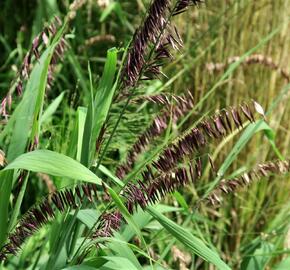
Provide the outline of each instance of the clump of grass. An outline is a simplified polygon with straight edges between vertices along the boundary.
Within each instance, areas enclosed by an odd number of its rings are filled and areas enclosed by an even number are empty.
[[[80,163],[69,163],[79,167],[86,180],[94,181],[98,184],[84,184],[75,182],[72,186],[54,192],[35,204],[24,215],[19,212],[29,178],[33,180],[33,174],[23,173],[24,169],[54,173],[56,177],[68,176],[69,172],[62,174],[61,169],[68,170],[68,157],[64,155],[56,159],[60,164],[51,159],[47,163],[37,160],[30,160],[30,164],[25,163],[27,156],[20,151],[13,151],[14,158],[8,158],[9,162],[0,164],[5,167],[0,173],[4,180],[0,187],[8,191],[8,196],[0,198],[1,209],[8,209],[0,225],[8,222],[8,212],[10,204],[15,208],[11,215],[7,232],[0,233],[0,240],[4,243],[0,250],[0,259],[9,264],[10,255],[16,256],[28,239],[38,234],[44,226],[52,223],[54,239],[50,243],[49,257],[45,263],[46,270],[56,268],[62,251],[66,252],[63,265],[73,265],[87,262],[96,258],[107,259],[114,256],[109,256],[99,243],[104,238],[109,247],[116,252],[111,241],[116,241],[115,232],[122,232],[122,225],[129,230],[133,228],[147,250],[147,245],[133,215],[139,213],[142,217],[136,221],[143,224],[145,219],[142,215],[150,214],[173,236],[186,246],[192,253],[222,269],[229,269],[222,253],[220,257],[214,249],[203,244],[211,238],[200,234],[201,240],[184,230],[172,221],[175,216],[180,222],[182,215],[186,215],[187,222],[193,218],[186,201],[189,197],[188,190],[194,190],[203,184],[203,178],[210,180],[205,166],[210,166],[212,175],[218,179],[213,182],[212,190],[203,199],[194,201],[194,209],[197,211],[202,202],[206,208],[208,202],[215,205],[221,202],[222,193],[234,193],[238,187],[246,186],[266,176],[289,174],[289,161],[273,161],[261,164],[255,169],[229,180],[224,180],[224,175],[209,154],[211,142],[234,136],[246,127],[264,130],[276,153],[279,153],[274,142],[271,128],[267,124],[264,110],[258,102],[246,103],[220,110],[208,118],[206,112],[200,111],[201,118],[192,125],[187,121],[189,127],[182,133],[180,128],[201,105],[202,101],[194,100],[195,90],[179,94],[159,92],[151,94],[146,93],[146,86],[154,86],[154,79],[169,80],[164,70],[166,63],[180,61],[174,55],[183,48],[182,36],[171,22],[174,16],[184,13],[191,6],[201,6],[202,0],[154,0],[149,7],[142,23],[135,33],[127,49],[110,49],[97,91],[90,64],[88,70],[89,79],[87,82],[75,55],[69,51],[69,60],[73,65],[81,86],[85,91],[79,96],[89,103],[86,108],[80,107],[77,112],[71,113],[72,107],[65,107],[62,125],[69,135],[67,155],[76,159]],[[46,70],[42,71],[44,85],[39,87],[35,104],[27,118],[27,123],[31,130],[24,134],[26,144],[33,145],[26,148],[29,152],[48,141],[40,132],[43,120],[44,96],[43,90],[53,86],[53,68],[57,60],[62,59],[65,50],[69,50],[67,42],[61,36],[53,51]],[[118,128],[130,113],[130,109],[134,108],[139,114],[143,113],[140,103],[152,109],[153,105],[164,106],[156,117],[147,121],[148,126],[140,135],[130,131],[128,136],[135,140],[126,152],[125,160],[115,167],[111,165],[118,162],[116,155],[108,152],[108,147],[115,148],[114,140],[125,139],[118,135]],[[22,82],[29,80],[37,62],[41,60],[46,47],[50,45],[49,40],[64,32],[58,29],[63,25],[56,19],[33,40],[31,49],[27,52],[21,71],[16,81]],[[279,71],[284,78],[289,81],[288,73],[271,59],[257,54],[228,59],[225,64],[213,64],[207,67],[211,72],[229,68],[218,83],[222,83],[242,61],[246,64],[258,63]],[[181,214],[174,208],[171,221],[151,207],[172,193],[185,211]],[[75,1],[68,9],[67,20],[78,19],[77,14],[87,1]],[[111,35],[101,35],[85,41],[81,50],[103,39],[112,40]],[[93,215],[98,214],[91,224],[84,226],[79,220],[85,216],[89,220],[87,212],[94,204]],[[114,2],[103,13],[115,11],[124,23],[121,6]],[[6,104],[11,104],[11,98],[7,96],[2,103],[2,112],[7,119]],[[142,267],[137,257],[129,255],[126,262]],[[48,108],[48,115],[56,111],[59,101],[58,97]],[[151,256],[139,251],[141,260],[145,260],[153,265]],[[241,138],[252,136],[253,132],[247,128]],[[14,125],[15,118],[13,114],[7,125],[8,129]],[[130,241],[129,237],[124,241],[127,254],[133,253],[126,244]],[[5,129],[0,141],[4,143],[8,133]],[[7,170],[11,163],[15,165],[14,174]],[[117,54],[124,52],[121,62],[117,62]],[[69,122],[76,122],[75,129],[70,130]],[[154,238],[149,234],[150,245],[155,245]],[[185,187],[184,198],[177,191]],[[22,84],[17,84],[18,93],[22,93]],[[173,124],[179,132],[174,134],[171,130]],[[17,192],[13,190],[14,182],[18,182]],[[219,87],[214,85],[207,96]],[[13,137],[11,142],[15,143],[20,137]],[[139,156],[146,157],[139,164]],[[256,113],[261,117],[257,124]],[[34,265],[38,265],[40,254]],[[58,149],[63,147],[61,140]],[[156,147],[160,140],[165,141]],[[170,85],[175,77],[169,79]],[[235,147],[237,153],[242,149]],[[96,249],[92,250],[92,246],[96,244]],[[11,204],[9,196],[14,199]],[[165,256],[167,248],[163,247]],[[236,263],[227,259],[232,265]],[[24,94],[23,101],[28,99]],[[43,245],[42,252],[47,248]],[[117,120],[113,114],[118,114]],[[131,24],[127,20],[125,25]]]

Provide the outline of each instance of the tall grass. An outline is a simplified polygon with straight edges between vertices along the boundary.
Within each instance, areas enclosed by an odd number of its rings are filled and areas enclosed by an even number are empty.
[[[16,8],[10,0],[1,2],[0,67],[1,106],[0,149],[0,249],[1,269],[248,269],[289,269],[289,169],[289,77],[289,1],[204,1],[172,1],[166,0],[144,1],[81,1],[41,1],[29,4],[20,1]]]

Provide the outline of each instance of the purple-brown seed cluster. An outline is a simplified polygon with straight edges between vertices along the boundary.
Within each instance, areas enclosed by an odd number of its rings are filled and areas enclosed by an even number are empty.
[[[161,135],[166,129],[171,119],[175,123],[183,116],[190,111],[193,107],[194,101],[192,96],[189,90],[186,95],[178,96],[173,97],[176,104],[170,106],[170,102],[168,101],[166,109],[159,115],[155,118],[149,127],[137,140],[132,147],[128,152],[125,163],[117,167],[116,174],[121,180],[130,172],[133,167],[137,157],[141,152],[145,150],[150,143],[157,137]],[[162,94],[157,96],[149,98],[154,102],[161,102],[162,104],[166,104],[168,98]]]
[[[268,177],[272,175],[282,175],[290,172],[290,160],[283,161],[279,160],[274,162],[272,161],[266,163],[260,164],[254,169],[248,172],[244,173],[240,176],[233,179],[227,180],[222,180],[218,186],[211,193],[206,199],[209,203],[213,205],[220,204],[222,200],[222,194],[234,193],[238,188],[245,187],[249,185],[253,182],[258,180],[264,177]]]
[[[85,198],[86,198],[91,202],[98,199],[97,192],[97,186],[94,184],[82,184],[84,185],[77,186],[73,189],[66,189],[62,191],[58,191],[51,195],[51,202],[47,197],[43,201],[32,208],[23,216],[21,220],[18,224],[13,233],[10,234],[8,243],[1,248],[0,253],[0,260],[5,260],[7,255],[10,254],[16,255],[16,253],[20,250],[21,246],[25,241],[29,237],[39,230],[43,226],[55,217],[55,213],[56,209],[61,212],[63,212],[70,208],[75,209],[80,206]]]
[[[203,2],[203,0],[179,0],[177,3],[176,8],[175,6],[174,13],[172,14],[177,15],[183,13],[183,12],[187,11],[188,7],[192,5],[198,6],[199,4]]]
[[[153,162],[153,167],[158,171],[167,172],[174,168],[178,162],[182,160],[186,156],[191,156],[196,150],[196,153],[200,149],[208,144],[208,140],[213,138],[217,139],[221,138],[232,131],[234,126],[239,129],[239,128],[243,128],[243,121],[248,120],[253,123],[255,120],[253,112],[254,108],[250,108],[252,107],[245,103],[237,108],[233,107],[223,110],[211,117],[204,120],[191,130],[184,136],[176,142],[169,145],[163,152],[160,156],[157,161]]]
[[[118,211],[116,211],[112,213],[104,213],[102,216],[98,226],[94,233],[93,232],[92,238],[97,239],[95,238],[102,237],[109,237],[113,235],[113,232],[119,230],[123,218],[122,214]]]
[[[161,74],[164,75],[161,70],[161,67],[166,59],[172,59],[172,56],[170,52],[170,48],[177,50],[182,46],[182,40],[176,28],[171,29],[169,20],[171,15],[176,15],[186,11],[189,6],[193,5],[197,5],[201,3],[201,0],[178,0],[172,11],[170,6],[171,2],[170,0],[154,0],[148,11],[148,15],[143,24],[135,33],[127,58],[123,72],[123,78],[122,80],[125,86],[134,87],[139,80],[150,80]],[[151,51],[147,51],[151,45]]]
[[[35,62],[39,60],[42,52],[49,44],[49,40],[53,38],[56,34],[59,29],[62,25],[62,21],[56,16],[50,25],[44,28],[40,34],[34,38],[30,50],[26,54],[16,80],[16,90],[18,95],[21,96],[23,91],[23,85],[26,80],[28,80],[33,66]],[[48,69],[47,84],[47,88],[50,89],[53,84],[54,80],[54,73],[56,65],[59,60],[63,60],[63,56],[66,49],[67,49],[68,45],[64,37],[62,37],[56,47],[52,56],[51,62]],[[8,117],[7,107],[10,109],[12,102],[12,94],[10,90],[2,101],[0,109],[0,114],[6,118]]]
[[[130,49],[124,69],[123,74],[124,78],[123,78],[125,85],[130,86],[134,86],[138,80],[140,76],[141,71],[145,63],[145,57],[148,46],[150,42],[156,42],[166,22],[166,12],[168,9],[170,2],[169,0],[155,0],[149,8],[148,15],[143,24],[136,32]]]

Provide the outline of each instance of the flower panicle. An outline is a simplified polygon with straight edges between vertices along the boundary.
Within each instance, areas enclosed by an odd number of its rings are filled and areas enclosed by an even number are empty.
[[[179,51],[183,46],[183,42],[181,37],[176,28],[170,29],[170,25],[168,25],[166,31],[162,35],[160,40],[156,46],[153,54],[152,59],[149,63],[144,65],[144,68],[141,80],[151,80],[160,77],[160,75],[167,78],[166,74],[162,73],[162,66],[171,59],[171,62],[174,58],[171,52],[171,49]]]
[[[289,84],[290,80],[290,76],[289,72],[285,69],[281,67],[276,63],[274,61],[271,57],[260,54],[254,54],[249,56],[248,56],[243,60],[242,64],[245,65],[250,65],[257,64],[262,65],[269,68],[269,69],[277,71]],[[241,60],[241,56],[234,56],[229,58],[224,62],[226,63],[208,63],[206,64],[206,68],[210,73],[219,72],[223,70],[228,66],[236,62]]]
[[[176,15],[185,11],[192,5],[199,6],[197,5],[203,1],[199,0],[179,0],[173,9],[172,9],[170,0],[154,0],[149,9],[148,14],[143,24],[135,33],[130,50],[129,50],[126,62],[124,66],[122,81],[125,87],[132,87],[136,85],[139,80],[150,80],[161,75],[166,76],[161,70],[161,66],[163,65],[165,60],[172,59],[170,48],[178,50],[182,47],[182,40],[176,28],[170,25],[170,20],[172,15]],[[152,49],[148,54],[148,48]]]
[[[35,60],[39,60],[42,50],[49,45],[49,40],[54,37],[59,29],[62,25],[62,22],[59,17],[55,16],[53,21],[47,26],[33,39],[32,45],[30,49],[25,56],[20,72],[19,76],[18,85],[19,91],[22,92],[21,85],[22,79],[28,79],[30,74],[33,62],[33,56]],[[52,64],[56,64],[57,57],[62,59],[62,56],[66,47],[67,47],[67,43],[63,37],[55,50],[55,54],[52,58]]]
[[[106,212],[102,215],[99,223],[97,228],[94,232],[92,236],[92,239],[95,239],[101,237],[110,237],[113,235],[114,231],[118,231],[120,229],[122,220],[123,220],[123,217],[120,211],[115,211],[111,213],[106,213]]]
[[[197,6],[205,1],[201,0],[179,0],[177,3],[173,13],[174,16],[178,15],[188,10],[188,7],[193,5]]]
[[[155,204],[168,194],[188,184],[193,183],[193,184],[202,176],[204,164],[201,158],[198,158],[190,162],[185,166],[180,167],[168,173],[164,173],[155,175],[151,171],[151,175],[142,175],[143,181],[139,180],[135,183],[128,183],[121,195],[125,198],[125,205],[129,213],[133,214],[139,206],[144,210],[149,205]],[[122,214],[118,211],[111,213],[105,213],[101,218],[99,225],[93,234],[93,239],[100,237],[109,237],[113,235],[113,232],[119,230],[122,221],[124,220]],[[212,164],[211,159],[209,155],[208,158]],[[149,166],[146,172],[150,171]]]
[[[160,93],[160,94],[141,96],[140,96],[132,100],[132,102],[136,102],[135,103],[147,101],[157,105],[167,105],[167,106],[171,105],[172,101],[176,104],[181,105],[187,102],[186,97],[185,95],[178,95],[167,93]],[[189,91],[188,93],[191,95]]]
[[[187,163],[187,165],[183,165],[170,171],[166,173],[161,173],[153,174],[152,172],[149,174],[142,174],[143,181],[138,180],[136,184],[129,183],[124,190],[123,195],[126,199],[126,205],[129,212],[133,213],[139,205],[143,210],[150,204],[155,204],[168,194],[173,192],[180,188],[185,186],[191,183],[193,184],[199,179],[200,179],[203,173],[203,169],[205,164],[209,159],[212,165],[212,162],[210,156],[208,156],[208,160],[205,160],[200,157]],[[214,170],[213,166],[212,168],[213,172]],[[147,167],[147,172],[149,169]]]
[[[128,54],[126,63],[123,72],[123,81],[126,86],[134,86],[138,80],[142,69],[145,63],[145,55],[148,47],[150,43],[156,42],[164,25],[166,21],[166,12],[169,6],[170,2],[169,0],[154,0],[152,4],[149,9],[148,14],[143,24],[140,28],[136,30],[131,47]]]
[[[16,255],[20,249],[22,244],[31,236],[35,233],[43,226],[51,220],[55,218],[56,210],[62,213],[70,208],[75,209],[79,207],[83,202],[84,198],[86,198],[91,202],[98,199],[97,190],[97,186],[91,183],[89,184],[84,184],[76,186],[74,189],[66,189],[56,192],[51,195],[51,201],[47,198],[30,209],[22,218],[18,224],[13,232],[9,236],[9,242],[5,245],[4,245],[0,251],[0,261],[6,259],[8,254]]]
[[[225,194],[233,193],[239,189],[248,186],[254,182],[259,180],[264,177],[269,177],[272,175],[282,175],[286,174],[290,172],[290,160],[281,161],[280,159],[276,161],[272,161],[260,164],[254,169],[244,173],[236,178],[227,180],[223,179],[220,183],[210,194],[206,199],[207,202],[212,205],[219,205],[222,201],[222,195]]]
[[[245,102],[238,107],[231,107],[220,111],[213,116],[205,119],[187,133],[181,138],[175,142],[171,143],[163,152],[156,161],[152,163],[153,167],[159,171],[167,172],[176,166],[180,160],[187,156],[191,156],[194,152],[198,152],[208,144],[209,140],[222,138],[233,131],[234,127],[238,129],[243,128],[245,121],[255,122],[254,112],[261,114],[264,112],[258,108],[262,108],[257,102],[253,102],[253,104],[249,105]]]
[[[127,157],[125,162],[116,168],[116,174],[121,180],[130,172],[133,167],[136,160],[139,154],[143,152],[153,140],[159,136],[165,131],[168,126],[171,118],[174,124],[184,115],[190,111],[193,107],[194,103],[194,99],[189,90],[185,95],[177,96],[172,96],[172,100],[174,100],[175,105],[171,105],[171,102],[167,101],[168,97],[162,94],[150,98],[150,100],[156,100],[163,103],[168,102],[168,104],[163,112],[155,118],[149,127],[137,140],[128,152]]]
[[[53,21],[47,26],[33,39],[32,44],[30,49],[25,56],[19,72],[13,84],[19,97],[22,95],[24,82],[29,79],[32,68],[35,62],[39,60],[44,49],[49,45],[50,41],[56,34],[59,29],[62,25],[62,21],[56,16],[55,16]],[[64,37],[61,37],[60,41],[55,48],[50,64],[48,68],[47,84],[47,88],[50,89],[53,84],[54,80],[54,73],[56,65],[59,59],[63,61],[63,56],[68,46],[68,44]],[[12,93],[14,90],[13,86],[8,92],[6,96],[1,103],[0,114],[6,118],[7,118],[8,114],[7,105],[9,110],[12,102]]]

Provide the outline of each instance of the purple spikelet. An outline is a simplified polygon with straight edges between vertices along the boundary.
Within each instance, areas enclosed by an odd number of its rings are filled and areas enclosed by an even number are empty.
[[[28,79],[32,68],[33,62],[33,56],[36,61],[39,60],[41,53],[45,47],[49,46],[49,39],[53,38],[56,34],[62,24],[61,20],[57,17],[55,17],[51,24],[44,28],[42,32],[37,36],[33,40],[31,48],[27,53],[25,57],[20,71],[17,88],[19,93],[23,92],[22,91],[22,87],[23,81]],[[54,65],[57,61],[57,57],[61,59],[67,45],[67,43],[63,37],[60,42],[57,46],[54,54],[52,58],[51,65]],[[48,82],[48,87],[52,86],[51,85],[51,80],[49,77]],[[52,73],[52,66],[51,66],[49,73]]]
[[[137,157],[140,153],[144,151],[147,147],[154,139],[162,134],[167,128],[171,118],[175,124],[180,118],[191,110],[193,106],[194,102],[193,98],[189,90],[186,95],[174,97],[176,104],[170,106],[169,100],[166,109],[160,115],[155,118],[149,127],[137,140],[129,151],[126,159],[125,163],[117,167],[116,171],[116,175],[122,180],[125,176],[133,167]],[[158,102],[165,103],[167,97],[162,94],[149,99],[154,102]]]
[[[150,175],[150,176],[143,174],[143,182],[138,180],[136,184],[131,184],[127,185],[123,192],[123,195],[126,199],[126,205],[129,212],[133,213],[139,205],[143,210],[150,204],[155,204],[165,196],[170,193],[175,191],[180,188],[191,183],[195,183],[202,175],[202,168],[203,166],[201,158],[197,158],[196,160],[187,164],[187,166],[183,166],[166,173],[161,173],[157,172],[156,175]]]
[[[71,189],[67,189],[56,192],[52,194],[51,199],[51,203],[48,198],[46,198],[35,206],[30,209],[22,218],[14,230],[9,236],[9,242],[5,245],[4,245],[0,251],[0,259],[5,260],[9,254],[15,255],[20,250],[21,246],[26,240],[28,238],[38,231],[41,227],[48,223],[51,220],[55,218],[56,209],[61,213],[69,209],[75,209],[80,206],[85,198],[86,198],[91,202],[98,199],[97,194],[97,186],[94,184],[84,184]]]
[[[148,11],[148,15],[143,24],[136,32],[133,40],[132,45],[128,54],[127,61],[124,68],[123,75],[123,81],[126,86],[134,86],[138,80],[141,74],[145,61],[145,56],[149,43],[156,42],[165,23],[165,18],[166,12],[169,6],[170,2],[169,0],[154,0]]]
[[[215,115],[204,120],[191,130],[185,135],[181,138],[167,147],[159,157],[157,161],[153,162],[153,166],[159,171],[167,172],[176,166],[180,160],[187,156],[191,156],[194,152],[198,152],[202,148],[207,145],[209,139],[219,139],[223,137],[227,134],[231,132],[234,124],[236,128],[243,128],[244,121],[248,120],[253,123],[255,120],[253,112],[255,109],[254,103],[250,106],[245,103],[236,108],[234,107],[227,110],[223,110],[215,114]]]
[[[173,15],[177,15],[182,13],[186,11],[187,11],[188,7],[192,5],[198,6],[199,4],[203,2],[203,0],[179,0],[177,3],[175,8],[174,11]]]
[[[222,180],[218,186],[214,189],[206,199],[206,201],[213,205],[221,204],[222,199],[222,195],[225,194],[233,193],[239,189],[245,187],[258,180],[264,177],[268,177],[272,175],[281,175],[286,174],[290,172],[290,160],[283,161],[277,160],[279,161],[271,161],[266,163],[260,164],[254,169],[239,176],[233,179],[226,180],[226,179]]]
[[[33,40],[30,50],[26,53],[21,67],[19,71],[16,79],[14,83],[18,96],[22,96],[24,82],[29,79],[30,74],[32,70],[33,66],[40,59],[41,55],[45,49],[49,44],[49,40],[53,39],[58,31],[62,25],[61,20],[57,17],[55,17],[51,24],[44,28],[42,32],[37,35]],[[63,59],[64,52],[67,50],[68,44],[63,36],[56,47],[53,54],[51,62],[48,69],[47,88],[50,89],[53,84],[54,80],[54,73],[56,65],[59,61]],[[15,88],[11,88],[6,96],[1,103],[0,114],[6,118],[8,117],[7,108],[7,103],[10,107],[12,100],[12,93]]]
[[[101,218],[101,220],[97,228],[92,236],[93,239],[100,237],[108,237],[112,236],[114,231],[118,231],[120,229],[121,223],[123,218],[121,213],[118,211],[116,211],[112,213],[104,213]]]

